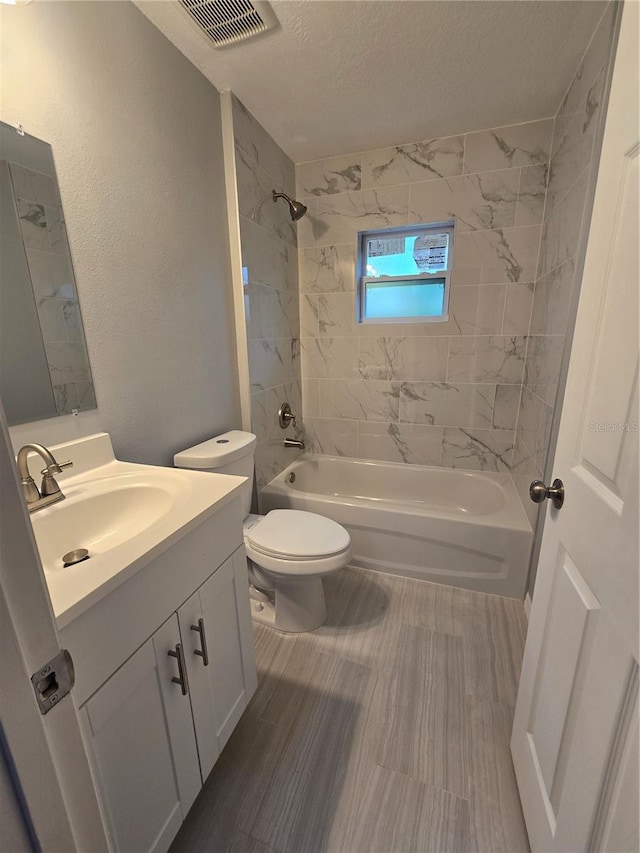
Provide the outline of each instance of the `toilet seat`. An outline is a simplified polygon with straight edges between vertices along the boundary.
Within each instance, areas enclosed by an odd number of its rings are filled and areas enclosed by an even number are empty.
[[[351,539],[349,534],[342,526],[331,520],[313,513],[294,510],[273,510],[263,517],[249,516],[244,520],[245,548],[248,557],[259,567],[291,583],[331,573],[343,567],[349,561],[351,554]]]
[[[309,558],[303,560],[288,558],[280,558],[255,550],[249,542],[245,540],[245,549],[247,557],[255,563],[259,568],[267,571],[276,578],[291,584],[298,582],[305,582],[314,577],[318,578],[342,568],[348,563],[351,556],[351,544],[343,551],[336,554],[315,559]]]
[[[249,527],[245,534],[245,541],[255,552],[281,560],[314,561],[344,553],[350,547],[351,541],[348,532],[340,525],[328,518],[309,512],[288,509],[271,511],[261,520]]]

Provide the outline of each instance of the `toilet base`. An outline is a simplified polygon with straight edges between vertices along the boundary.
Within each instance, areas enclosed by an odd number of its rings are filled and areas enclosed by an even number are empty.
[[[275,629],[275,608],[272,601],[259,601],[251,599],[250,603],[251,607],[251,617],[254,622],[266,625]]]
[[[254,621],[288,633],[299,633],[311,631],[321,626],[326,621],[327,615],[325,596],[321,577],[316,577],[276,583],[273,593],[274,601],[251,599],[251,616]]]

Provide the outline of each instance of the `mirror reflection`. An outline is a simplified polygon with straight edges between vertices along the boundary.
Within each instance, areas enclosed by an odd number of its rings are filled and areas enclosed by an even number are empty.
[[[13,425],[95,408],[96,401],[51,145],[0,121],[0,393],[9,424]]]

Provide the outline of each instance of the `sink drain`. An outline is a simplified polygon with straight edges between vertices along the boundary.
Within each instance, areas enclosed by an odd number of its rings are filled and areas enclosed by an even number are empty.
[[[81,548],[79,549],[73,550],[65,554],[62,558],[64,567],[68,567],[89,559],[89,553],[87,549]]]

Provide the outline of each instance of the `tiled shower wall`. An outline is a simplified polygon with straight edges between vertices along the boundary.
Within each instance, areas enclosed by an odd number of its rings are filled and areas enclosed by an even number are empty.
[[[295,196],[295,176],[293,163],[238,100],[233,98],[233,115],[237,181],[250,373],[252,430],[257,435],[256,476],[258,491],[298,456],[298,451],[283,448],[284,436],[295,436],[291,425],[286,432],[279,427],[277,413],[282,401],[287,400],[298,417],[297,433],[302,435],[296,226],[291,220],[286,202],[281,199],[275,204],[272,199],[273,189]]]
[[[614,3],[610,2],[555,117],[549,180],[531,322],[525,361],[524,384],[519,413],[513,474],[520,496],[534,524],[539,508],[527,499],[530,480],[551,477],[551,471],[544,472],[556,402],[556,391],[561,372],[566,337],[575,315],[576,291],[582,271],[580,260],[584,253],[590,217],[592,192],[595,184],[600,143],[599,126],[603,118],[608,71],[612,58],[612,30],[616,11]]]
[[[297,192],[310,209],[298,228],[301,296],[300,309],[303,393],[307,441],[314,452],[430,465],[501,471],[511,470],[543,216],[553,122],[549,119],[297,165]],[[448,323],[372,325],[355,323],[355,252],[357,231],[448,219],[457,219]]]
[[[578,247],[586,235],[584,209],[594,177],[594,147],[614,11],[611,2],[555,118],[297,165],[293,163],[234,97],[234,123],[251,383],[252,427],[258,436],[257,481],[260,489],[298,455],[283,448],[284,435],[276,421],[280,401],[287,399],[297,414],[304,410],[307,447],[314,452],[430,465],[513,472],[523,502],[536,520],[526,492],[531,479],[542,476],[565,338],[570,323]],[[363,325],[355,322],[355,252],[357,231],[455,218],[457,222],[449,322],[442,324]],[[270,192],[274,187],[305,201],[310,211],[295,227],[282,200],[273,205]]]

